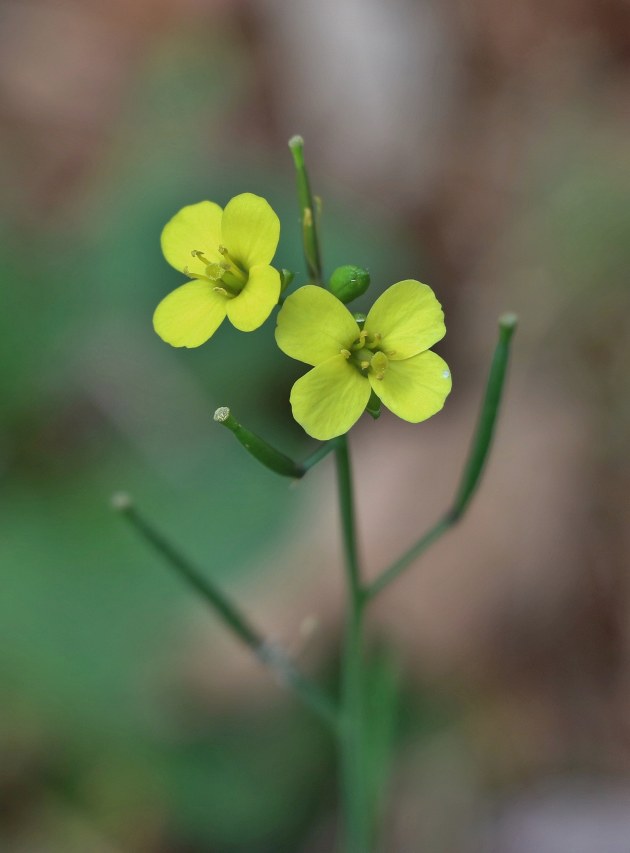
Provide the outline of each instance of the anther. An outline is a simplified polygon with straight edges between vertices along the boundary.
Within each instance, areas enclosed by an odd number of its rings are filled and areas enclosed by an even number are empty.
[[[223,263],[226,264],[228,269],[235,265],[230,257],[228,249],[224,246],[220,245],[218,248],[219,253],[224,257]]]
[[[341,349],[340,352],[344,357],[344,358],[349,359],[351,355],[351,353],[349,350],[345,349]]]

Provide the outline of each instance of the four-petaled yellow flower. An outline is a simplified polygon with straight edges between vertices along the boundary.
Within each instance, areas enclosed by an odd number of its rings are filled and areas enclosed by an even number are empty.
[[[387,408],[402,419],[414,423],[427,419],[440,410],[451,389],[451,376],[446,362],[428,349],[445,335],[445,329],[442,309],[431,289],[418,281],[406,280],[392,285],[377,300],[369,312],[362,329],[344,304],[323,288],[311,285],[304,286],[287,298],[278,316],[276,340],[281,350],[291,357],[311,365],[312,369],[293,385],[290,397],[294,418],[314,439],[327,440],[347,432],[364,412],[373,390]]]
[[[162,251],[167,261],[175,268],[194,280],[179,287],[162,300],[154,313],[153,322],[155,330],[163,340],[175,347],[198,347],[212,336],[226,316],[235,327],[242,331],[252,331],[262,325],[278,302],[280,291],[280,274],[270,264],[277,247],[280,231],[279,219],[265,199],[250,193],[244,193],[233,198],[224,209],[212,202],[204,201],[182,208],[166,225],[161,236]]]

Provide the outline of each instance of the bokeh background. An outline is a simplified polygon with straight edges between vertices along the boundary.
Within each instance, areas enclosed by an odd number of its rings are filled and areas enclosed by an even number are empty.
[[[356,262],[372,270],[373,295],[403,277],[429,281],[445,305],[449,333],[437,349],[451,363],[455,388],[444,412],[425,425],[363,420],[352,437],[364,556],[371,575],[411,543],[447,506],[465,456],[501,311],[515,309],[521,321],[500,429],[481,492],[463,523],[374,605],[370,625],[376,704],[397,684],[402,694],[390,731],[392,779],[383,793],[383,850],[437,853],[626,853],[630,849],[629,530],[630,6],[626,0],[258,0],[0,0],[0,848],[7,853],[315,853],[333,850],[338,818],[334,754],[326,732],[225,634],[210,614],[109,507],[110,493],[125,488],[157,526],[241,601],[254,622],[293,651],[305,668],[334,688],[343,590],[331,459],[294,486],[259,468],[211,418],[217,405],[229,405],[245,423],[299,457],[313,446],[290,419],[287,391],[302,369],[275,349],[270,324],[246,337],[226,327],[198,351],[171,350],[154,335],[149,318],[158,300],[180,282],[159,254],[159,229],[181,205],[208,197],[222,203],[243,190],[265,195],[284,223],[277,262],[303,270],[288,137],[302,133],[315,189],[322,196],[325,266]]]

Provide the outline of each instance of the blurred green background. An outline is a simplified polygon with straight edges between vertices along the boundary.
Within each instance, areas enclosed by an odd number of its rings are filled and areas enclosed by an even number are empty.
[[[374,702],[404,679],[393,736],[392,779],[385,796],[383,850],[511,853],[626,849],[629,831],[628,553],[630,298],[630,10],[625,0],[519,0],[508,8],[492,2],[245,0],[130,0],[102,4],[63,0],[0,0],[0,509],[0,849],[9,853],[155,853],[323,851],[334,849],[337,806],[334,751],[325,731],[224,635],[209,613],[108,507],[111,493],[126,489],[161,530],[240,599],[255,622],[294,651],[306,669],[334,687],[342,594],[330,463],[294,487],[258,467],[211,417],[217,405],[228,405],[248,425],[299,458],[314,447],[289,416],[288,390],[302,370],[276,350],[269,323],[249,336],[224,326],[208,345],[194,351],[169,349],[151,330],[155,304],[181,281],[159,254],[159,230],[179,207],[207,197],[222,204],[243,190],[266,196],[283,223],[277,264],[303,270],[288,137],[302,132],[315,189],[322,196],[325,267],[354,262],[371,269],[373,284],[365,305],[390,283],[411,276],[431,283],[445,307],[449,334],[439,349],[453,367],[454,391],[445,411],[430,424],[412,428],[388,418],[359,424],[355,449],[364,549],[372,573],[407,545],[445,508],[465,454],[500,311],[514,309],[522,318],[504,418],[483,491],[465,523],[392,590],[373,612]]]

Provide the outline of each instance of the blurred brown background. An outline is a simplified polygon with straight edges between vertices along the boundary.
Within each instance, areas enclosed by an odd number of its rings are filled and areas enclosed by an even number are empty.
[[[159,299],[180,281],[159,255],[159,230],[181,204],[253,191],[266,196],[284,223],[277,264],[302,270],[288,137],[302,133],[315,190],[322,196],[325,266],[355,262],[371,268],[374,294],[405,276],[430,282],[446,308],[448,336],[438,349],[453,367],[454,391],[443,414],[417,428],[392,419],[360,423],[353,445],[366,567],[374,574],[436,519],[451,497],[474,423],[500,312],[512,308],[521,317],[504,411],[483,488],[465,521],[381,598],[372,611],[372,648],[404,687],[393,737],[392,781],[384,797],[384,850],[466,853],[543,853],[630,850],[629,646],[628,642],[630,350],[630,4],[625,0],[318,0],[91,0],[0,0],[0,582],[0,849],[12,853],[152,853],[329,851],[337,822],[334,757],[326,733],[239,650],[201,606],[108,509],[108,494],[125,487],[161,528],[243,601],[254,620],[297,653],[305,667],[333,685],[342,593],[331,462],[292,488],[256,466],[210,419],[216,406],[229,403],[245,423],[299,456],[312,447],[289,417],[288,390],[301,369],[276,351],[270,329],[244,336],[225,328],[199,351],[172,351],[153,334],[149,318]]]

